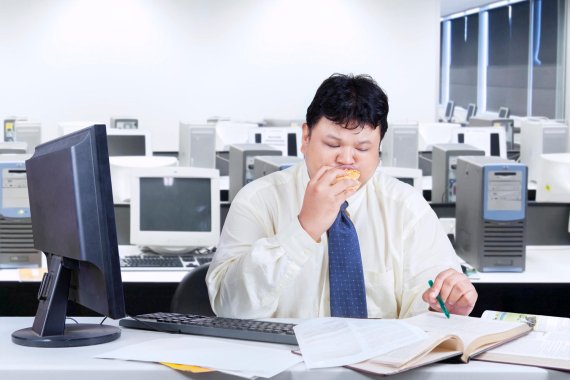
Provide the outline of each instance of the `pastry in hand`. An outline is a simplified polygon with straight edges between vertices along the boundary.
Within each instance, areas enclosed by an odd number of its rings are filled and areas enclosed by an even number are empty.
[[[334,183],[335,184],[342,180],[347,179],[352,179],[358,181],[358,180],[360,176],[360,171],[355,169],[344,169],[345,173],[343,175],[337,176],[337,177]],[[359,188],[360,184],[359,182],[359,184],[351,187],[346,188],[352,190],[356,190]]]

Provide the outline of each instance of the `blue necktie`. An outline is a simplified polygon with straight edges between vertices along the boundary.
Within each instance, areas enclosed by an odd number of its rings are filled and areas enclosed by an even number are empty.
[[[330,298],[331,316],[336,317],[367,318],[367,307],[362,262],[357,233],[353,224],[346,213],[348,204],[345,200],[336,219],[328,231],[329,280],[330,286]]]

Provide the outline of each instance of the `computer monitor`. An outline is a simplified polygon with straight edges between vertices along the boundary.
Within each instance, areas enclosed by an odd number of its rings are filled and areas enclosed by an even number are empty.
[[[38,295],[39,305],[32,327],[16,331],[12,335],[12,341],[17,344],[38,347],[60,347],[83,346],[104,343],[120,338],[120,328],[101,324],[66,323],[68,299],[105,316],[115,319],[125,317],[125,310],[114,215],[105,125],[96,125],[38,146],[33,157],[26,161],[28,189],[35,248],[45,253],[49,269],[44,275]]]
[[[220,120],[215,123],[216,133],[216,152],[225,151],[230,151],[230,145],[248,143],[249,135],[249,131],[252,129],[259,129],[258,125],[254,123],[243,122],[239,122],[228,120]]]
[[[123,129],[138,129],[138,119],[134,118],[126,117],[112,117],[110,120],[110,128]]]
[[[108,128],[107,133],[109,155],[110,157],[119,156],[152,156],[152,149],[150,132],[145,130],[135,129],[130,129]]]
[[[413,187],[421,192],[423,190],[422,185],[423,177],[421,169],[410,168],[400,167],[396,167],[378,166],[377,171],[385,174],[395,178]]]
[[[216,169],[185,167],[166,167],[152,169],[140,170],[133,173],[131,185],[131,244],[147,247],[156,253],[177,254],[187,252],[199,247],[211,247],[217,245],[220,233],[220,206],[219,173]]]
[[[446,105],[444,119],[449,122],[451,121],[453,117],[454,110],[455,104],[454,106],[454,101],[450,100],[449,100]]]
[[[470,103],[468,106],[466,117],[466,121],[468,122],[472,117],[476,115],[477,111],[477,105],[473,103]]]
[[[503,118],[503,119],[511,117],[510,116],[510,109],[507,107],[500,107],[498,113],[498,118]]]
[[[507,146],[505,129],[494,127],[463,127],[453,132],[452,143],[462,143],[469,144],[484,151],[486,156],[496,156],[507,159]]]
[[[18,142],[22,142],[27,144],[27,153],[33,154],[35,147],[41,143],[42,134],[41,133],[41,123],[37,122],[23,121],[16,121],[15,128],[14,141]]]
[[[425,151],[432,151],[434,144],[448,144],[452,142],[453,132],[461,128],[461,124],[455,123],[440,122],[438,123],[425,123],[423,122],[418,124],[418,151],[422,152]]]
[[[302,127],[263,127],[261,128],[251,129],[249,132],[249,143],[265,144],[280,150],[284,156],[304,157],[303,156],[300,150],[302,139]]]
[[[133,172],[138,169],[142,169],[146,170],[152,168],[174,166],[178,166],[178,161],[175,157],[163,156],[118,156],[109,158],[110,164],[113,197],[114,203],[118,204],[130,201],[131,195],[131,177]]]
[[[529,181],[536,182],[539,171],[541,156],[543,154],[560,153],[564,153],[568,151],[568,142],[569,130],[568,126],[564,123],[546,119],[530,118],[523,121],[520,130],[520,162],[528,165],[528,175]]]
[[[537,202],[547,202],[570,203],[570,153],[554,153],[552,154],[542,154],[541,157],[537,180],[536,199]]]

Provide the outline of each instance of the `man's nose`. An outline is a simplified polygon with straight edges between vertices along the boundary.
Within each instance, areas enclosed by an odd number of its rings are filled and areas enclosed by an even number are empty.
[[[354,155],[353,148],[351,147],[342,147],[337,158],[338,162],[342,164],[348,165],[354,163]]]

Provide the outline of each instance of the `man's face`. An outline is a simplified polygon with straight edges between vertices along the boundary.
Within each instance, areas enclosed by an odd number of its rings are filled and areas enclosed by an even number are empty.
[[[311,179],[319,169],[324,166],[347,168],[359,170],[361,174],[359,181],[363,184],[372,177],[379,163],[380,128],[373,129],[368,125],[363,128],[358,128],[351,130],[342,127],[327,119],[323,116],[312,130],[310,136],[307,124],[303,124],[303,140],[301,150],[303,152],[309,175]]]

